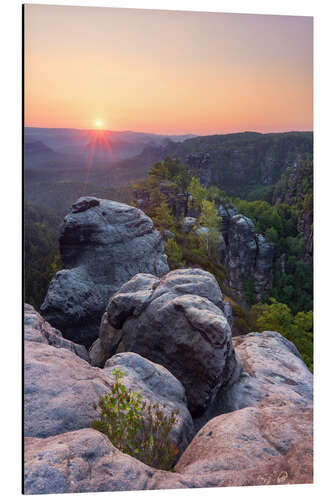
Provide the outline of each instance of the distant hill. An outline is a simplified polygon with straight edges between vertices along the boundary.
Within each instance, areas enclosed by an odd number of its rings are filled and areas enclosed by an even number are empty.
[[[52,153],[54,152],[51,148],[47,146],[41,141],[35,141],[31,142],[25,142],[24,145],[24,153],[27,154],[35,154],[48,153]]]
[[[159,146],[171,140],[176,142],[184,140],[194,136],[190,134],[184,135],[166,135],[147,133],[128,131],[112,131],[106,130],[102,131],[59,128],[45,128],[25,127],[24,132],[25,141],[30,143],[40,141],[52,149],[56,152],[60,153],[86,155],[87,147],[96,136],[103,136],[106,140],[113,144],[114,148],[110,152],[110,159],[119,159],[135,155],[141,153],[145,146]]]
[[[273,185],[279,180],[283,171],[294,163],[299,155],[313,152],[313,132],[295,132],[262,134],[254,132],[246,132],[234,134],[205,136],[188,139],[180,143],[169,142],[167,146],[161,151],[156,150],[155,158],[161,159],[167,156],[176,156],[186,164],[189,155],[199,153],[209,153],[209,184],[218,186],[234,196],[246,196],[250,190],[254,190],[258,187],[265,187]],[[154,154],[151,149],[150,155]],[[148,153],[144,151],[143,156]]]

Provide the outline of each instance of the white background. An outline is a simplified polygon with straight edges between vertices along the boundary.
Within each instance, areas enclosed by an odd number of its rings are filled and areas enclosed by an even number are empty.
[[[315,52],[315,286],[315,485],[309,485],[225,488],[217,489],[150,491],[146,492],[85,494],[83,498],[100,499],[108,497],[112,500],[149,499],[197,499],[203,497],[211,499],[268,499],[311,498],[322,499],[331,498],[333,489],[332,452],[332,373],[329,368],[332,363],[332,313],[333,309],[332,278],[333,229],[332,224],[333,189],[333,139],[332,134],[333,100],[332,57],[333,47],[332,26],[333,10],[330,1],[280,0],[181,0],[83,1],[38,1],[29,3],[144,8],[153,8],[263,14],[307,15],[314,16]],[[2,315],[0,324],[1,338],[1,371],[0,428],[1,432],[0,467],[1,474],[0,493],[4,499],[19,498],[21,486],[21,263],[21,106],[21,2],[14,0],[1,0],[1,60],[0,95],[1,99],[0,134],[1,142],[0,169],[0,250],[0,303]],[[39,498],[60,499],[58,495],[40,495]],[[61,498],[82,498],[75,495],[67,495]]]

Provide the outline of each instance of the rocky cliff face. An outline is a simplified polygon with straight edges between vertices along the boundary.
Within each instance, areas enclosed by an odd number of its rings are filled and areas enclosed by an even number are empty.
[[[132,277],[139,272],[147,272],[158,276],[165,274],[169,270],[162,240],[159,232],[155,229],[151,220],[139,209],[116,202],[89,197],[81,198],[73,205],[71,213],[65,217],[60,236],[60,251],[64,268],[55,275],[51,282],[44,302],[41,307],[42,315],[67,338],[89,346],[97,337],[100,320],[110,296]]]
[[[255,229],[252,220],[241,214],[238,214],[236,209],[219,206],[219,214],[222,218],[221,230],[224,241],[221,247],[221,261],[227,271],[229,287],[241,298],[245,283],[248,278],[253,280],[255,292],[258,298],[262,295],[268,294],[272,286],[273,275],[272,268],[274,252],[274,245],[266,241],[262,235],[255,233]]]
[[[297,231],[301,236],[304,242],[305,248],[305,261],[313,261],[313,213],[305,211],[307,210],[302,210],[299,216],[297,226]]]
[[[286,203],[290,205],[296,205],[298,210],[298,215],[297,230],[304,242],[305,246],[305,251],[304,260],[308,261],[312,261],[313,257],[313,161],[311,156],[307,155],[298,155],[294,162],[285,174],[284,179],[283,187],[279,189],[275,196],[274,203]]]
[[[200,182],[204,187],[208,187],[211,183],[212,172],[211,171],[211,158],[209,153],[201,152],[190,153],[186,158],[186,162],[197,174]]]

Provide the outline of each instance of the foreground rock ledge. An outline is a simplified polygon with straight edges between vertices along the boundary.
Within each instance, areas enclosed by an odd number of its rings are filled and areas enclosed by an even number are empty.
[[[134,353],[122,353],[112,357],[106,364],[104,370],[92,367],[70,348],[52,345],[35,339],[39,331],[29,332],[25,352],[29,356],[26,364],[25,447],[25,466],[24,485],[26,494],[49,493],[115,491],[255,485],[311,483],[313,463],[312,448],[313,421],[312,412],[312,376],[301,359],[295,346],[276,332],[254,333],[234,339],[237,353],[245,369],[230,387],[216,397],[211,414],[205,413],[204,418],[212,417],[214,412],[230,411],[209,420],[197,433],[180,457],[172,473],[151,468],[116,449],[104,435],[90,428],[86,428],[94,417],[89,403],[108,390],[112,369],[117,366],[126,372],[124,383],[131,388],[142,388],[143,398],[181,407],[179,427],[174,429],[185,446],[190,441],[193,430],[191,419],[185,404],[184,387],[164,369]],[[36,319],[31,309],[27,308],[27,326],[28,330]],[[50,327],[45,322],[44,330]]]
[[[72,207],[72,211],[65,217],[60,236],[60,251],[64,268],[55,275],[51,282],[44,302],[41,307],[42,316],[61,332],[66,338],[88,346],[97,338],[100,320],[110,296],[137,273],[145,272],[160,276],[169,271],[163,243],[160,233],[154,228],[152,220],[139,209],[117,202],[89,197],[82,197]]]
[[[25,454],[24,491],[27,494],[146,490],[152,489],[197,488],[231,486],[289,484],[311,483],[313,479],[312,472],[312,414],[311,409],[289,405],[280,401],[272,401],[264,403],[255,408],[248,408],[215,418],[200,431],[182,456],[175,468],[175,472],[167,472],[154,469],[117,450],[103,434],[91,429],[84,429],[44,439],[25,438]]]

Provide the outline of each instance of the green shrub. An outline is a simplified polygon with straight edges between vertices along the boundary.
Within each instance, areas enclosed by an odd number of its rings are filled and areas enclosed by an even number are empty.
[[[92,422],[92,427],[106,435],[115,447],[123,452],[134,457],[148,465],[161,469],[168,470],[173,466],[178,450],[170,438],[170,432],[180,410],[173,410],[170,415],[165,415],[158,404],[151,405],[143,402],[140,393],[128,391],[120,381],[124,373],[115,368],[112,373],[116,379],[109,394],[102,396],[98,404],[100,411],[99,419]]]

